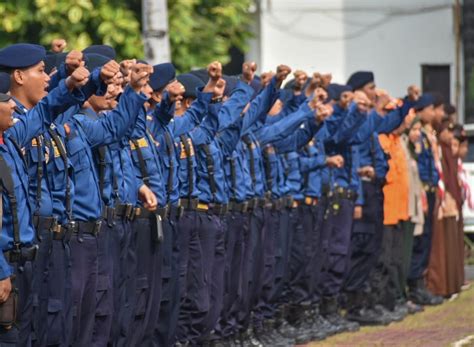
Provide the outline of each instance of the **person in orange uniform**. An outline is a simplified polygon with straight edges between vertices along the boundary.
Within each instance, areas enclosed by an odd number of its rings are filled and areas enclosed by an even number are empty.
[[[404,129],[404,124],[390,134],[383,134],[379,135],[379,141],[381,146],[388,158],[389,170],[386,177],[386,183],[383,189],[384,197],[384,232],[382,246],[382,252],[379,262],[379,266],[382,270],[381,273],[385,279],[387,291],[381,297],[381,304],[386,308],[393,312],[398,319],[403,319],[408,312],[405,302],[404,295],[405,289],[403,286],[405,274],[402,263],[403,255],[403,238],[405,234],[403,230],[406,222],[409,218],[409,187],[408,164],[404,150],[401,135]]]

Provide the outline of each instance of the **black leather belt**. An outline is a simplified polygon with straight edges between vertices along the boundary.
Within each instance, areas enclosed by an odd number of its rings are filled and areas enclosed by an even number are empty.
[[[88,234],[92,235],[97,236],[100,231],[102,223],[102,221],[98,221],[83,222],[81,221],[76,222],[77,226],[78,227],[74,228],[74,233],[79,233]]]
[[[272,200],[271,205],[271,209],[277,211],[281,210],[284,206],[285,206],[283,198],[278,198],[280,199],[276,199]]]
[[[260,207],[262,208],[267,206],[268,207],[271,203],[271,201],[269,199],[265,198],[252,198],[254,199],[247,200],[248,204],[248,210],[252,210],[256,208]]]
[[[195,210],[201,212],[205,212],[216,215],[221,216],[225,215],[229,210],[227,204],[220,204],[212,203],[198,202],[197,206]]]
[[[197,198],[193,198],[189,199],[181,198],[179,201],[179,206],[184,208],[186,210],[191,210],[195,211],[199,202]]]
[[[129,220],[133,219],[134,212],[134,206],[131,204],[117,204],[115,207],[115,213],[114,213],[116,218],[124,219],[128,219]]]
[[[37,245],[33,245],[31,246],[23,246],[16,250],[12,250],[4,251],[3,253],[6,260],[10,263],[22,263],[28,261],[34,261],[36,257],[37,253],[38,247]]]
[[[240,202],[233,201],[229,203],[229,211],[235,212],[246,213],[249,207],[249,203],[248,201]]]
[[[148,219],[153,217],[157,215],[159,215],[161,218],[163,220],[168,218],[169,209],[168,205],[164,207],[159,207],[154,211],[150,211],[144,208],[137,208],[133,209],[135,210],[133,218],[138,219]]]
[[[357,199],[357,193],[350,189],[345,188],[341,187],[336,187],[333,191],[328,194],[329,197],[332,197],[336,199],[346,199],[354,201]]]
[[[284,207],[288,208],[292,208],[293,206],[294,199],[293,196],[286,196],[282,198],[283,203]]]

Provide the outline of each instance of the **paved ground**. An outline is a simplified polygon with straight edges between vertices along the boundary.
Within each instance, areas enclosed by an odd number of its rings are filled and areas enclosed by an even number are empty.
[[[427,308],[422,313],[412,316],[407,317],[403,322],[397,323],[393,323],[387,327],[370,327],[364,328],[356,333],[349,333],[338,335],[317,343],[311,343],[306,347],[343,347],[402,346],[420,346],[424,347],[453,346],[455,342],[460,340],[468,336],[474,335],[474,283],[470,288],[459,295],[455,300],[447,302],[440,306]],[[464,344],[458,344],[457,347],[462,346],[474,346],[474,339]],[[473,275],[472,268],[468,274]]]

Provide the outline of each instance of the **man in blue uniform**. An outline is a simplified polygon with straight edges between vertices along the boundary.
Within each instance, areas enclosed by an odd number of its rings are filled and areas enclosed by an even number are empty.
[[[146,99],[140,92],[142,87],[146,80],[150,71],[148,67],[137,65],[133,70],[130,85],[126,87],[117,108],[97,120],[92,120],[83,113],[75,111],[72,115],[66,115],[57,121],[64,127],[66,134],[68,155],[72,165],[74,173],[72,177],[75,191],[75,197],[72,209],[75,228],[71,241],[72,277],[72,290],[74,314],[70,339],[71,343],[92,344],[93,331],[96,309],[95,301],[98,283],[98,256],[99,246],[97,236],[101,229],[103,205],[99,184],[98,174],[95,167],[92,152],[92,148],[115,142],[121,138],[129,126],[135,122],[136,116],[140,107]],[[114,69],[117,74],[119,70],[118,64],[114,62]]]
[[[83,94],[79,93],[75,98],[68,91],[87,84],[89,75],[87,71],[79,70],[71,75],[65,82],[61,81],[58,87],[53,90],[30,110],[13,119],[13,111],[17,106],[9,96],[2,95],[2,112],[1,145],[2,199],[3,211],[10,211],[2,214],[2,246],[3,252],[2,281],[2,298],[5,302],[12,289],[11,275],[15,274],[14,289],[13,294],[19,294],[20,304],[18,308],[18,318],[11,323],[18,323],[14,326],[3,326],[1,339],[6,345],[18,343],[24,345],[31,343],[32,305],[31,286],[32,262],[35,258],[37,248],[31,245],[35,242],[35,232],[33,224],[34,203],[27,198],[29,193],[27,167],[20,148],[28,145],[34,137],[46,131],[56,115],[70,106],[84,101]],[[25,81],[29,78],[33,79],[47,81],[42,72],[44,66],[42,62],[46,51],[40,46],[25,44],[17,44],[6,48],[0,51],[0,65],[10,73],[13,78]]]

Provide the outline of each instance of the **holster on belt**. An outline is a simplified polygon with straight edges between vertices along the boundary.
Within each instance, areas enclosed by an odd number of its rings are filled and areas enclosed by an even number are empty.
[[[162,219],[160,215],[156,214],[150,221],[151,227],[151,233],[152,241],[158,244],[162,242],[163,240],[163,232]]]
[[[16,323],[17,316],[18,302],[18,294],[16,288],[12,288],[10,294],[6,301],[0,304],[0,327],[10,327]]]

